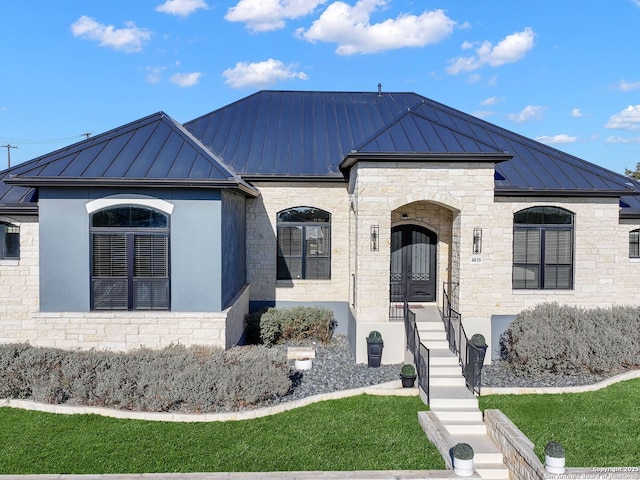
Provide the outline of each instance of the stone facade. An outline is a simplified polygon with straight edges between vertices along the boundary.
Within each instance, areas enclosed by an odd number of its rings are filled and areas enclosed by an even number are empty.
[[[204,313],[154,311],[136,312],[36,312],[22,324],[29,327],[29,335],[23,334],[21,341],[29,341],[32,345],[70,349],[81,347],[122,351],[143,347],[150,348],[162,348],[172,344],[193,345],[206,345],[229,348],[238,343],[243,329],[243,318],[248,306],[249,288],[245,288],[235,299],[232,306],[222,312]],[[231,327],[227,332],[227,324]]]
[[[31,315],[39,310],[39,234],[37,218],[25,216],[1,216],[0,220],[17,226],[20,230],[20,259],[0,259],[0,317],[2,324],[0,331],[2,342],[16,342],[25,341],[24,336],[33,333],[34,327],[31,323]]]
[[[348,302],[350,284],[349,277],[349,200],[344,182],[328,183],[312,183],[304,182],[299,184],[267,183],[256,182],[255,186],[261,190],[261,196],[247,202],[247,280],[251,287],[251,301],[333,302]],[[331,213],[331,278],[326,280],[276,280],[276,221],[277,213],[286,209],[300,206],[315,207]]]

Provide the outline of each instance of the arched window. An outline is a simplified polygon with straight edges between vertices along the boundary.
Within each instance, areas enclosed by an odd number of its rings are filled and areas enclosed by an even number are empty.
[[[118,206],[95,212],[91,216],[91,247],[92,251],[91,282],[91,302],[93,310],[169,310],[169,217],[160,211],[138,206]]]
[[[513,255],[513,272],[512,276],[514,289],[573,289],[573,249],[574,214],[564,209],[556,207],[539,206],[522,210],[514,214]]]
[[[640,258],[640,229],[636,229],[629,232],[629,258]]]
[[[316,208],[308,207],[297,207],[282,211],[277,214],[277,279],[330,279],[331,254],[330,229],[330,213]]]
[[[20,255],[20,229],[18,226],[4,222],[0,222],[0,259],[19,259]]]

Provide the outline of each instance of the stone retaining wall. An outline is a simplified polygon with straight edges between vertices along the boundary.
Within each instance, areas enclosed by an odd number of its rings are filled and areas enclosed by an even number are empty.
[[[511,477],[515,480],[544,480],[547,474],[542,463],[538,458],[534,452],[534,444],[499,410],[492,409],[484,411],[484,419],[487,429],[487,433],[494,443],[499,446],[504,458],[504,462],[511,473]]]

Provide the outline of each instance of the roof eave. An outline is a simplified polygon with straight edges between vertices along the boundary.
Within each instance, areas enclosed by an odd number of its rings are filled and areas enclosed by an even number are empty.
[[[413,152],[353,152],[346,156],[339,166],[342,171],[350,168],[359,161],[381,161],[385,160],[392,161],[419,162],[476,162],[499,163],[513,159],[513,155],[506,152],[486,153],[435,153]]]
[[[125,187],[148,188],[195,188],[218,189],[236,189],[248,196],[257,197],[261,194],[258,190],[242,182],[232,179],[227,180],[156,179],[98,178],[72,178],[50,177],[13,177],[4,180],[6,184],[28,187],[112,187],[121,188]]]
[[[537,189],[529,188],[495,187],[495,196],[512,196],[516,197],[531,196],[564,197],[608,197],[633,196],[640,195],[640,192],[636,192],[627,190],[608,190],[586,189],[547,189],[543,188]]]
[[[0,213],[6,215],[17,215],[38,216],[39,210],[37,203],[32,203],[30,204],[10,204],[0,205]]]
[[[343,174],[313,175],[279,175],[275,174],[271,175],[265,175],[256,174],[252,175],[242,175],[242,179],[249,182],[304,182],[325,183],[346,182],[348,181]]]

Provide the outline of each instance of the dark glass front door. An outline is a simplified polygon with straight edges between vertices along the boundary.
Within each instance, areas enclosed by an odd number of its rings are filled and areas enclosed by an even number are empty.
[[[392,228],[391,239],[391,254],[390,281],[391,301],[403,301],[405,296],[408,301],[419,302],[435,301],[436,273],[436,248],[437,242],[435,233],[425,228],[415,225],[403,225]]]

